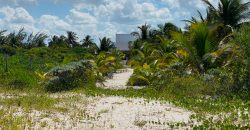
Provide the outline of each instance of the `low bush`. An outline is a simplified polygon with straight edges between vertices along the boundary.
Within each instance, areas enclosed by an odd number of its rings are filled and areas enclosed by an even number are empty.
[[[85,61],[84,60],[77,62],[73,62],[67,65],[60,67],[56,67],[49,71],[46,76],[47,82],[45,86],[45,89],[50,92],[55,92],[60,91],[69,90],[76,87],[83,85],[83,83],[89,82],[89,80],[93,80],[93,74],[90,76],[91,69],[94,67],[92,61]],[[89,79],[90,78],[92,79]]]
[[[97,66],[98,78],[98,80],[103,80],[103,78],[108,76],[110,72],[111,73],[115,72],[118,68],[119,69],[123,68],[123,65],[121,63],[121,58],[123,55],[119,53],[121,52],[119,52],[115,51],[110,53],[106,52],[102,52],[98,54],[95,58],[95,62]]]
[[[0,53],[5,54],[11,56],[15,54],[16,54],[16,50],[13,48],[9,46],[0,46]]]
[[[166,71],[159,71],[156,79],[151,81],[151,86],[157,90],[165,95],[173,95],[176,97],[202,97],[208,95],[210,96],[214,96],[220,90],[221,85],[219,81],[215,80],[215,76],[208,75],[192,74],[182,74],[178,72],[169,70],[164,70]]]
[[[38,79],[35,74],[31,71],[27,70],[27,65],[22,63],[27,59],[22,59],[20,58],[16,55],[14,55],[8,58],[8,72],[5,71],[5,62],[2,62],[1,59],[5,58],[4,57],[4,56],[0,54],[0,81],[2,87],[14,89],[21,89],[38,87]]]
[[[137,75],[133,75],[135,76],[131,76],[128,82],[128,85],[131,86],[146,86],[150,84],[150,83],[145,77]]]
[[[28,86],[28,83],[27,82],[22,80],[16,80],[18,79],[14,80],[9,83],[9,87],[13,88],[14,89],[18,89],[22,90],[23,89],[27,86]]]
[[[182,77],[176,77],[172,78],[171,82],[168,83],[170,84],[166,84],[166,88],[164,91],[172,93],[174,95],[176,95],[188,97],[197,97],[207,95],[214,95],[216,90],[213,85],[206,84],[203,80],[197,77],[193,76],[186,76]]]

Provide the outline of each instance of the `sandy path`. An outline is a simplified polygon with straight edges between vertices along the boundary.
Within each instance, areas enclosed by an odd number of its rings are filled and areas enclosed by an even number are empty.
[[[146,100],[142,98],[128,98],[116,96],[105,97],[87,97],[83,94],[67,93],[60,93],[62,94],[50,95],[51,98],[62,98],[61,102],[55,106],[68,109],[68,112],[52,111],[40,111],[34,110],[26,112],[19,107],[18,108],[14,107],[8,109],[0,105],[0,110],[2,109],[12,111],[15,109],[16,112],[12,113],[17,117],[24,117],[24,119],[28,119],[32,122],[31,126],[26,125],[25,129],[41,129],[48,130],[46,129],[65,130],[130,130],[160,130],[171,129],[170,126],[171,124],[180,123],[184,123],[188,125],[179,128],[181,129],[189,128],[190,117],[193,113],[184,109],[175,106],[165,101],[150,100]]]
[[[114,74],[112,79],[108,79],[104,82],[102,83],[104,84],[98,83],[97,82],[97,87],[101,87],[111,89],[125,89],[129,87],[128,85],[127,87],[127,83],[130,77],[133,73],[133,69],[126,69],[127,71],[120,73],[114,73]]]
[[[69,112],[49,112],[39,111],[33,110],[28,114],[32,119],[33,126],[30,126],[35,129],[54,129],[59,130],[63,129],[68,130],[82,130],[80,129],[89,130],[150,130],[160,130],[171,129],[171,124],[180,123],[189,124],[190,117],[193,113],[184,109],[174,106],[169,103],[155,100],[146,100],[142,98],[128,98],[116,96],[105,97],[87,97],[83,94],[67,93],[60,93],[56,94],[48,95],[52,98],[60,98],[65,99],[55,106],[69,110]],[[104,86],[99,85],[99,87],[107,88],[112,89],[125,89],[129,86],[126,86],[127,82],[129,78],[133,73],[133,69],[128,69],[126,72],[119,73],[114,74],[113,79],[109,79],[104,82]],[[28,116],[22,109],[18,108],[17,112],[13,115],[20,116]],[[18,95],[12,95],[0,94],[0,98],[6,99],[14,97]],[[189,128],[188,125],[180,128],[182,129]],[[3,109],[0,104],[0,110]]]
[[[180,122],[188,124],[189,118],[193,113],[184,109],[176,107],[168,103],[154,100],[150,101],[146,100],[142,98],[135,98],[113,97],[105,97],[101,98],[95,102],[88,105],[86,111],[89,115],[93,116],[97,115],[98,117],[94,123],[95,129],[100,130],[107,130],[111,129],[118,130],[159,130],[170,129],[170,123],[176,123]]]

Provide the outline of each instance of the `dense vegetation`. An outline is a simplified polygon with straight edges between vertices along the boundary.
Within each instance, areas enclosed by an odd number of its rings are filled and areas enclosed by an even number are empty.
[[[5,30],[0,32],[0,66],[0,87],[4,89],[17,89],[29,91],[33,90],[37,91],[54,92],[69,90],[76,88],[82,88],[86,94],[117,94],[125,96],[140,96],[150,98],[159,98],[172,101],[176,104],[198,112],[203,111],[215,113],[234,111],[234,109],[243,109],[249,112],[250,88],[250,24],[245,20],[249,19],[249,12],[248,7],[250,3],[244,3],[240,0],[220,0],[218,7],[213,5],[207,0],[203,0],[208,6],[205,18],[198,10],[199,19],[192,17],[191,20],[185,20],[187,24],[184,31],[171,23],[166,23],[158,26],[158,29],[152,29],[148,23],[138,27],[139,31],[131,33],[138,38],[136,41],[129,44],[130,51],[128,65],[134,68],[134,74],[129,80],[128,85],[137,85],[148,86],[144,89],[135,91],[130,89],[117,91],[113,90],[104,90],[95,87],[95,81],[102,81],[111,73],[123,67],[121,62],[125,55],[115,48],[114,44],[110,39],[105,37],[100,39],[100,45],[98,46],[89,35],[79,42],[77,36],[74,32],[68,31],[66,36],[52,36],[47,45],[44,43],[48,36],[42,33],[32,34],[28,35],[22,28],[20,31],[7,34]],[[223,117],[226,122],[213,122],[209,119],[201,119],[207,122],[207,127],[214,123],[222,128],[239,128],[240,126],[234,126],[235,122],[231,120],[231,117]],[[249,116],[246,116],[246,121],[249,121]],[[249,123],[242,124],[249,127]],[[203,126],[197,126],[197,128],[203,128]],[[202,115],[196,118],[202,118]]]
[[[145,80],[144,84],[148,83],[160,90],[168,91],[177,95],[199,96],[202,95],[219,96],[217,95],[233,96],[237,95],[244,99],[249,99],[249,92],[250,88],[249,83],[249,40],[249,36],[248,32],[250,27],[248,23],[242,21],[249,16],[248,5],[249,3],[242,4],[240,0],[221,0],[219,4],[218,9],[212,5],[209,1],[203,0],[208,6],[206,19],[203,17],[199,11],[200,20],[193,17],[191,20],[187,20],[186,31],[180,31],[181,29],[170,23],[167,23],[156,30],[150,29],[150,25],[146,24],[139,27],[139,32],[131,33],[138,36],[138,40],[134,44],[130,46],[132,55],[129,61],[129,65],[135,67],[135,73],[132,78]]]

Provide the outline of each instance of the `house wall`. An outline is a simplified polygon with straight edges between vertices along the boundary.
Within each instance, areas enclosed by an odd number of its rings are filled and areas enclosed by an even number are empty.
[[[116,34],[116,42],[115,46],[120,50],[123,51],[128,51],[129,50],[128,45],[128,44],[131,40],[132,42],[136,40],[134,36],[130,34]]]

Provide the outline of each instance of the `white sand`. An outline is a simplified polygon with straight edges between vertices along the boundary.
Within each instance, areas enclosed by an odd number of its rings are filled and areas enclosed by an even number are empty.
[[[166,102],[162,102],[155,100],[146,100],[142,98],[128,98],[115,96],[107,97],[87,97],[83,94],[67,93],[60,93],[56,94],[48,95],[52,98],[60,99],[60,103],[56,105],[57,107],[64,108],[68,109],[70,111],[64,113],[56,111],[49,112],[33,110],[28,113],[23,111],[22,109],[18,108],[16,113],[13,115],[27,117],[27,113],[31,119],[33,123],[31,127],[34,129],[38,129],[75,130],[111,130],[109,129],[118,130],[158,130],[171,129],[168,123],[177,123],[182,122],[189,124],[190,117],[193,113],[184,109],[176,107]],[[114,74],[113,79],[105,80],[104,85],[96,84],[100,87],[111,89],[125,89],[129,87],[126,85],[130,76],[133,74],[133,69],[129,69],[125,72],[119,73]],[[4,98],[3,99],[16,97],[17,95],[0,94],[0,98]],[[0,109],[5,109],[3,108],[0,104]],[[188,126],[187,126],[180,129],[188,128]],[[41,125],[45,123],[47,125]]]
[[[131,77],[133,73],[133,69],[126,69],[126,71],[121,73],[114,73],[113,78],[111,79],[107,79],[104,83],[103,81],[103,85],[102,83],[97,83],[97,87],[101,87],[109,89],[125,89],[129,87],[128,85],[127,87],[127,83],[130,77],[130,75]]]
[[[156,129],[158,130],[170,128],[167,123],[174,123],[183,122],[188,123],[190,115],[193,113],[188,111],[174,106],[168,103],[152,100],[153,101],[148,101],[141,98],[135,98],[113,97],[106,97],[88,105],[86,113],[93,116],[97,115],[101,116],[97,120],[95,125],[97,129],[107,129],[123,130]]]
[[[157,130],[170,129],[169,123],[173,123],[184,122],[188,124],[190,115],[193,113],[184,109],[176,107],[166,102],[162,102],[154,100],[146,100],[142,98],[127,98],[115,96],[109,97],[87,97],[81,94],[65,94],[67,93],[59,95],[51,95],[51,97],[56,98],[68,98],[68,100],[63,100],[57,106],[70,109],[69,111],[64,113],[63,112],[51,111],[49,112],[33,110],[29,112],[25,112],[20,108],[18,108],[14,115],[19,116],[29,116],[32,122],[31,128],[36,129],[40,129],[73,130],[111,130]],[[45,122],[46,124],[43,128],[42,125]],[[181,128],[182,129],[187,128],[189,126]],[[76,101],[75,97],[79,97]]]

